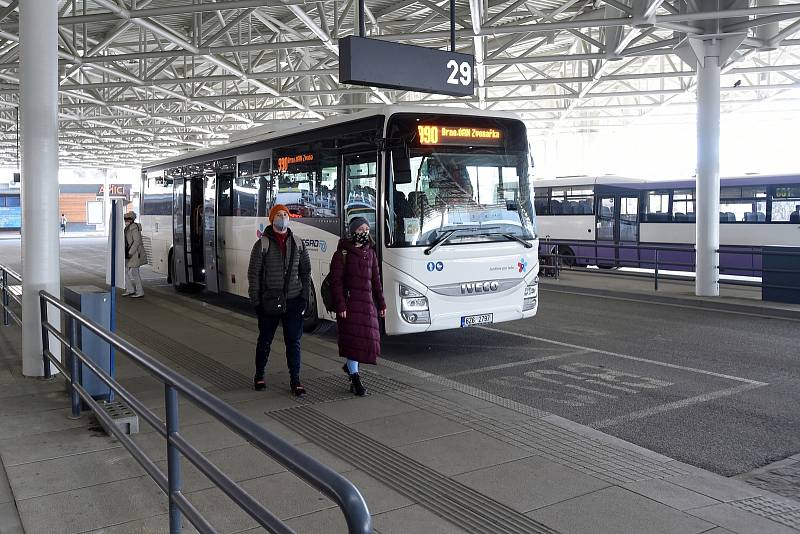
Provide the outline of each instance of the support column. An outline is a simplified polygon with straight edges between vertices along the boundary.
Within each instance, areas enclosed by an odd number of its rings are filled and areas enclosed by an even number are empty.
[[[697,69],[698,88],[697,95],[697,178],[696,203],[696,296],[719,296],[719,214],[720,181],[719,172],[720,118],[720,78],[719,47],[706,43],[703,61],[698,62]]]
[[[44,374],[39,300],[38,293],[42,288],[60,298],[58,179],[58,0],[25,0],[19,4],[20,52],[20,103],[22,164],[21,169],[23,286],[22,327],[23,372],[24,376],[40,376]],[[59,321],[52,306],[49,315],[51,322],[56,325]],[[57,353],[58,344],[51,344],[53,351]]]

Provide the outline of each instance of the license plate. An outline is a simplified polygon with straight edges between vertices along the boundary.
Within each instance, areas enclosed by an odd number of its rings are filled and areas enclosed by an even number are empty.
[[[490,314],[482,314],[466,316],[461,317],[461,327],[468,327],[476,325],[484,324],[488,324],[493,322],[493,314],[489,313]]]

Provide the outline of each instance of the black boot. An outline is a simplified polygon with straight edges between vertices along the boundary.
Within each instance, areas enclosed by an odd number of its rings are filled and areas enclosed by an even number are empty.
[[[351,386],[351,392],[358,396],[362,396],[366,395],[366,389],[362,383],[360,377],[358,373],[350,374]]]

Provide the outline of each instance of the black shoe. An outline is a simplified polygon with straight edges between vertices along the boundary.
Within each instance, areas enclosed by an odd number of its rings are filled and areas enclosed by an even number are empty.
[[[254,389],[257,391],[263,391],[266,389],[266,385],[265,381],[263,377],[254,377]]]
[[[351,389],[350,387],[351,392],[358,396],[365,396],[367,391],[361,381],[358,373],[353,373],[355,374],[350,375],[351,383]]]
[[[290,385],[290,389],[293,394],[298,397],[305,395],[306,391],[303,385],[298,381],[293,380]]]

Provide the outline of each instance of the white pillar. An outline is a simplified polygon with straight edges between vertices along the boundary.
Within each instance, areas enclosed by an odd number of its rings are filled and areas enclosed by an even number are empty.
[[[696,246],[697,250],[696,283],[696,296],[719,296],[719,253],[719,204],[720,190],[719,167],[720,123],[720,80],[719,47],[707,42],[705,46],[704,60],[698,62],[697,121],[697,174],[696,207]]]
[[[22,165],[21,174],[21,185],[23,216],[22,227],[23,285],[22,328],[23,374],[27,376],[41,376],[45,373],[42,358],[39,293],[42,288],[60,298],[58,183],[58,42],[58,0],[25,0],[19,4],[20,56],[20,104]],[[51,344],[52,352],[59,353],[58,347]],[[55,311],[51,308],[48,315],[55,318]],[[56,317],[52,322],[59,323]]]

